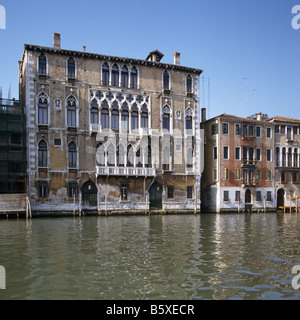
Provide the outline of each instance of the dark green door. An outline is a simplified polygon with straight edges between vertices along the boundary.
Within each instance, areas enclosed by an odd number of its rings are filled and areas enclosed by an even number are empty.
[[[157,210],[162,209],[162,186],[156,182],[151,186],[149,190],[150,206],[150,210]]]
[[[97,206],[97,188],[95,184],[90,180],[87,180],[83,185],[81,189],[82,193],[82,203],[84,206],[93,207]]]

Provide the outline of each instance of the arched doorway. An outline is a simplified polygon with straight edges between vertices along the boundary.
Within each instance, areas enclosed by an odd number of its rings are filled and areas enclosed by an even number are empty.
[[[150,187],[149,192],[150,210],[157,210],[162,209],[162,186],[156,182]]]
[[[82,205],[84,206],[93,207],[97,206],[97,188],[93,181],[91,181],[90,179],[84,183],[81,188],[82,196]]]
[[[277,190],[277,209],[282,209],[284,205],[284,193],[285,195],[284,189],[281,188]]]
[[[248,188],[245,193],[245,209],[246,211],[250,211],[250,213],[252,209],[251,198],[251,192]]]

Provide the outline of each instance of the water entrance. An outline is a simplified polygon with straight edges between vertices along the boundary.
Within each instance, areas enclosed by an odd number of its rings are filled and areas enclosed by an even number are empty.
[[[158,210],[162,209],[162,186],[156,182],[150,187],[149,191],[150,203],[150,210]]]
[[[89,180],[83,184],[81,189],[82,195],[82,205],[86,207],[93,207],[97,206],[97,188],[93,181]]]

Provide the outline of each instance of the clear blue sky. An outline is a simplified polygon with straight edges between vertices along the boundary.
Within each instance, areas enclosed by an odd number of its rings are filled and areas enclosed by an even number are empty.
[[[12,88],[12,97],[18,98],[18,62],[22,57],[24,43],[46,46],[53,46],[53,31],[61,34],[61,44],[63,49],[81,50],[84,44],[89,52],[141,59],[145,59],[150,51],[157,49],[166,55],[162,61],[166,63],[173,63],[173,51],[181,51],[181,65],[203,69],[205,79],[201,83],[201,106],[209,107],[208,116],[212,117],[224,113],[246,116],[258,112],[266,113],[270,116],[281,115],[300,119],[300,31],[292,28],[291,21],[294,16],[291,11],[294,5],[300,5],[300,0],[127,0],[45,1],[32,1],[0,0],[0,4],[6,8],[6,30],[0,30],[0,84],[3,90],[3,96],[7,96],[10,84]],[[208,77],[210,85],[210,95],[208,88]]]

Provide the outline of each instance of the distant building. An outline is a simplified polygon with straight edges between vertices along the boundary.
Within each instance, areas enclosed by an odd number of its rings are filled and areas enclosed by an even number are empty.
[[[204,167],[201,190],[202,196],[202,212],[216,212],[247,211],[276,210],[276,197],[274,191],[275,176],[274,163],[274,124],[268,121],[260,114],[247,118],[238,117],[226,113],[203,122],[202,126],[205,132],[205,143],[204,152],[205,156]]]
[[[161,62],[163,54],[157,50],[150,52],[145,60],[88,53],[84,46],[83,51],[74,51],[61,49],[59,34],[54,34],[53,48],[25,44],[23,56],[20,65],[20,96],[26,107],[26,119],[28,174],[27,187],[33,211],[70,211],[74,210],[97,211],[132,211],[163,210],[167,211],[200,210],[200,202],[201,146],[199,102],[199,77],[203,70],[180,66],[180,53],[174,53],[174,64],[166,64]]]

